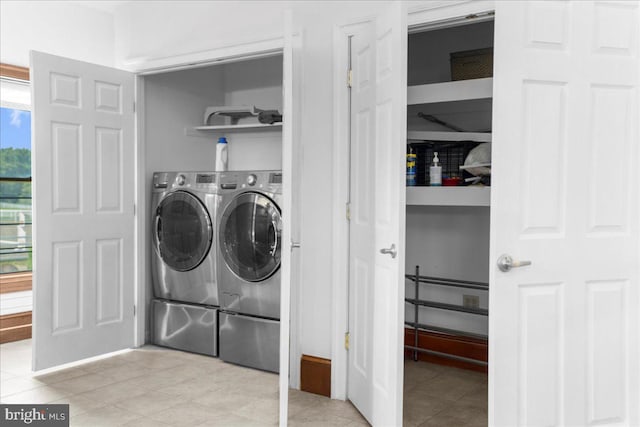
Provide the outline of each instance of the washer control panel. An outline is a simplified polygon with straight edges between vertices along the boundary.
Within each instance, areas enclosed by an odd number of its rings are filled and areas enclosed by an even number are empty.
[[[153,179],[153,192],[161,192],[164,190],[168,190],[181,188],[209,192],[217,193],[218,186],[217,182],[220,173],[214,172],[208,172],[154,172]]]

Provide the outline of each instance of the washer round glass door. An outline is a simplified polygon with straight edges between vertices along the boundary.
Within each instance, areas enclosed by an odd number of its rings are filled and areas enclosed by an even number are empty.
[[[219,247],[228,268],[241,279],[251,282],[259,282],[267,279],[277,271],[280,265],[281,216],[278,206],[270,198],[263,194],[254,192],[246,192],[237,196],[229,203],[221,217],[219,233],[220,242]]]
[[[160,203],[156,211],[155,226],[156,243],[159,255],[167,266],[178,271],[188,271],[197,267],[205,258],[209,252],[213,236],[213,229],[209,213],[200,200],[190,193],[183,191],[176,191],[165,197]]]

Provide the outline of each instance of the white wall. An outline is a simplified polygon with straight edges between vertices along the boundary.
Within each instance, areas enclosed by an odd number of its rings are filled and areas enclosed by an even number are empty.
[[[29,67],[29,50],[35,50],[112,67],[115,63],[115,41],[113,16],[106,12],[86,7],[76,2],[50,1],[4,1],[0,1],[0,62],[21,66]]]
[[[119,67],[134,68],[136,64],[147,61],[188,54],[239,44],[282,36],[284,21],[284,10],[290,2],[272,1],[137,1],[124,3],[116,12],[116,58]]]

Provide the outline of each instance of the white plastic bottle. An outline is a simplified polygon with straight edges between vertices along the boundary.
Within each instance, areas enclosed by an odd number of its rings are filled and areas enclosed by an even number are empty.
[[[442,186],[442,169],[439,163],[438,153],[434,152],[433,162],[430,168],[430,186]]]
[[[228,160],[227,141],[225,137],[219,137],[216,148],[215,171],[222,172],[227,170]]]

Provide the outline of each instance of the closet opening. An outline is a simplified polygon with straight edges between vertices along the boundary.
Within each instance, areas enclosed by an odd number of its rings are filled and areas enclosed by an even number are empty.
[[[454,23],[450,26],[410,29],[408,43],[406,243],[405,249],[404,410],[404,425],[487,425],[488,318],[489,247],[490,229],[491,153],[494,22],[485,18],[466,24]]]

